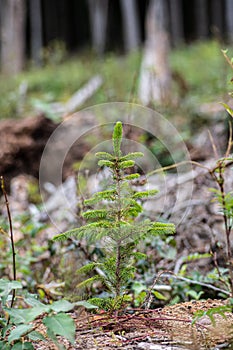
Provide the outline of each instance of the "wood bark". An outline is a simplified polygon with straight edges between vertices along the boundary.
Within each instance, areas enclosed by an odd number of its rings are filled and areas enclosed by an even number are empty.
[[[137,49],[140,43],[140,33],[139,24],[138,13],[137,4],[135,0],[120,0],[120,3],[122,12],[123,24],[122,22],[123,27],[124,39],[125,50],[128,52]]]
[[[226,0],[226,22],[227,34],[228,38],[232,43],[233,41],[233,1],[231,0]]]
[[[208,17],[207,12],[208,10],[207,5],[207,1],[205,0],[196,0],[195,3],[195,17],[196,29],[196,33],[198,38],[207,38],[209,29],[208,26]]]
[[[42,40],[42,21],[41,4],[41,0],[30,0],[29,4],[30,16],[30,27],[31,31],[30,35],[31,53],[31,57],[33,61],[36,65],[40,66],[42,62],[42,45],[43,47]]]
[[[222,10],[223,2],[218,0],[212,0],[211,3],[211,29],[214,35],[217,37],[221,36],[221,35],[223,31],[223,21]]]
[[[174,46],[181,44],[184,42],[184,32],[183,19],[182,4],[181,0],[170,0],[170,24],[171,32],[172,42]]]
[[[90,23],[91,34],[92,46],[94,50],[98,55],[102,55],[104,53],[106,42],[107,17],[108,11],[108,0],[88,0],[89,13]]]
[[[1,69],[3,73],[9,75],[13,75],[19,73],[23,69],[25,61],[25,0],[0,0],[1,18],[1,51]]]
[[[164,0],[151,0],[147,11],[146,20],[146,39],[143,58],[142,60],[140,77],[139,92],[139,100],[145,105],[152,103],[166,104],[170,102],[171,94],[171,72],[168,60],[170,47],[169,43],[168,34],[166,27],[167,23],[167,16],[168,12]]]

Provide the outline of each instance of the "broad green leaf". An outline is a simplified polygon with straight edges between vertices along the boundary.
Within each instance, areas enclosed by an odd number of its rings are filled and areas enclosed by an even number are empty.
[[[8,333],[8,330],[12,328],[12,325],[10,324],[8,325],[7,325],[2,328],[1,329],[1,337],[4,338],[5,338],[7,333]],[[7,323],[7,320],[6,321]]]
[[[226,104],[221,102],[221,103],[229,114],[230,114],[231,117],[233,117],[233,111],[230,107],[230,106]]]
[[[36,296],[29,295],[25,297],[24,300],[27,304],[33,307],[37,307],[36,306],[40,307],[44,307],[46,305],[44,304],[36,298],[38,297]]]
[[[204,292],[202,291],[197,292],[194,290],[189,290],[186,292],[186,296],[191,296],[192,299],[199,300],[202,294],[203,296]]]
[[[32,321],[37,317],[42,314],[49,311],[50,310],[50,306],[48,305],[43,305],[43,307],[39,307],[39,306],[33,308],[25,309],[9,309],[11,308],[5,309],[13,320],[15,324],[26,323],[28,323]]]
[[[28,338],[32,340],[32,341],[36,341],[40,340],[45,341],[46,339],[40,332],[36,331],[33,331],[28,334]]]
[[[4,341],[0,341],[0,349],[3,350],[11,350],[11,346],[6,342]]]
[[[11,281],[4,279],[0,279],[0,296],[5,296],[9,294],[13,289],[20,289],[22,288],[22,284],[20,282],[16,281]]]
[[[147,290],[147,286],[144,284],[140,282],[136,281],[135,281],[132,286],[132,290],[134,291],[136,295],[140,294],[142,291],[146,291]]]
[[[19,339],[33,328],[32,325],[29,325],[23,324],[18,326],[14,329],[13,329],[8,337],[8,341],[11,342]]]
[[[159,300],[167,300],[167,298],[159,292],[158,291],[154,291],[152,292],[155,297]]]
[[[19,342],[15,344],[14,344],[12,348],[10,349],[13,350],[34,350],[34,348],[31,342],[25,342],[23,343]]]
[[[75,305],[74,303],[70,303],[69,301],[63,299],[61,300],[56,301],[50,306],[53,311],[58,312],[67,312],[73,309]]]
[[[79,301],[74,303],[76,304],[74,305],[78,306],[82,306],[86,308],[87,309],[95,309],[99,307],[94,305],[86,301]]]
[[[44,325],[48,328],[49,331],[57,335],[59,335],[63,336],[67,339],[73,344],[74,344],[75,340],[75,327],[74,320],[69,316],[63,313],[58,313],[60,314],[45,317],[43,320]]]
[[[50,329],[47,329],[47,335],[53,342],[56,346],[58,350],[65,350],[67,349],[63,346],[65,345],[60,344],[57,339],[56,336],[55,332],[54,334]]]

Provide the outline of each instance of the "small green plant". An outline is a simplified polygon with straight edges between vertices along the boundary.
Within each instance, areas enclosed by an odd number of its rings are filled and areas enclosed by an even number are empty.
[[[57,336],[62,336],[69,340],[72,345],[75,341],[75,325],[73,320],[66,312],[71,311],[74,307],[81,306],[88,308],[93,308],[94,306],[82,301],[81,302],[71,303],[66,300],[58,300],[51,304],[47,305],[39,301],[37,296],[29,293],[20,296],[21,307],[9,307],[8,303],[11,298],[12,291],[18,290],[22,289],[22,284],[17,281],[11,281],[4,279],[0,279],[0,299],[1,303],[0,320],[0,348],[6,350],[10,349],[17,350],[21,350],[25,349],[29,350],[34,349],[33,345],[33,341],[41,341],[46,342],[51,339],[58,349],[64,350],[64,348],[58,341]],[[35,323],[32,322],[39,317],[47,331],[42,333],[39,322]]]
[[[49,338],[61,350],[65,349],[63,345],[58,342],[57,336],[62,336],[69,340],[72,345],[75,341],[75,324],[73,320],[66,312],[71,311],[74,307],[79,306],[90,308],[95,307],[84,301],[74,303],[61,299],[51,304],[47,305],[38,300],[38,296],[30,294],[27,291],[19,296],[18,291],[23,288],[22,283],[17,280],[16,257],[16,252],[14,240],[13,227],[8,199],[4,184],[4,178],[0,176],[1,187],[4,197],[8,216],[11,246],[12,266],[12,272],[13,280],[5,279],[0,279],[0,349],[7,350],[34,350],[33,341],[41,341],[46,342]],[[42,333],[37,324],[32,322],[39,316],[46,329],[46,333]],[[0,232],[6,236],[9,234],[0,226]]]
[[[232,313],[232,304],[231,299],[230,302],[228,304],[221,306],[214,307],[210,309],[206,310],[208,311],[199,310],[196,312],[195,312],[192,324],[196,323],[199,319],[205,316],[208,316],[215,327],[216,324],[215,315],[220,315],[225,319],[227,318],[225,314],[226,313]]]
[[[89,273],[94,270],[98,273],[80,283],[80,287],[91,285],[96,281],[101,281],[106,288],[110,297],[104,301],[96,298],[92,301],[110,309],[119,309],[125,301],[129,300],[127,289],[129,282],[133,280],[136,270],[135,263],[137,259],[145,258],[145,255],[137,251],[137,244],[146,237],[150,235],[159,235],[163,236],[174,233],[175,229],[173,224],[154,222],[149,219],[140,220],[140,215],[143,211],[142,202],[144,199],[155,195],[158,191],[154,190],[138,191],[133,187],[133,181],[141,176],[137,173],[133,173],[129,174],[129,170],[135,165],[135,159],[144,155],[139,152],[130,153],[123,155],[121,150],[123,133],[122,123],[118,121],[115,125],[112,137],[113,153],[99,152],[95,155],[99,159],[98,166],[108,168],[110,175],[110,180],[105,189],[94,194],[92,198],[84,201],[85,205],[91,208],[83,212],[82,216],[88,221],[82,226],[55,236],[53,240],[63,240],[75,235],[79,239],[86,238],[89,243],[95,243],[102,240],[104,247],[105,256],[102,260],[91,262],[78,270],[78,273]]]

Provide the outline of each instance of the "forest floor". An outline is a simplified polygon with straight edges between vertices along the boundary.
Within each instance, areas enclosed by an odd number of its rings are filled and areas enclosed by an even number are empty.
[[[73,350],[83,349],[96,350],[124,349],[128,350],[132,349],[157,350],[180,350],[223,349],[231,349],[230,344],[233,339],[232,329],[233,317],[232,313],[229,312],[224,315],[215,314],[213,323],[208,316],[201,316],[193,325],[192,322],[195,312],[200,311],[206,311],[210,309],[226,305],[227,301],[206,299],[202,301],[194,301],[179,303],[175,305],[152,310],[144,310],[140,309],[126,310],[113,315],[108,313],[94,314],[89,314],[84,311],[75,312],[71,315],[75,321],[76,327],[76,338],[75,345],[69,344],[67,340],[60,338],[60,342],[64,345],[66,349]],[[40,350],[44,350],[48,349],[55,350],[58,348],[49,341],[45,343],[36,342],[35,349]],[[39,331],[41,329],[41,323],[39,319],[37,323]]]
[[[196,296],[200,290],[199,282],[205,282],[204,276],[214,268],[213,257],[202,258],[187,262],[190,254],[207,254],[220,242],[224,246],[224,227],[222,217],[209,189],[215,186],[210,174],[216,163],[207,130],[203,128],[199,133],[198,138],[188,142],[188,147],[193,160],[200,162],[201,167],[193,167],[192,171],[179,177],[178,182],[174,173],[167,174],[165,189],[160,177],[151,177],[151,185],[161,189],[156,200],[147,203],[146,209],[150,215],[160,216],[164,220],[171,220],[178,228],[175,236],[176,244],[176,255],[172,256],[174,252],[171,247],[162,247],[152,246],[151,241],[144,248],[150,262],[154,262],[156,272],[162,270],[171,271],[178,276],[182,268],[186,267],[185,274],[194,281],[190,288],[189,284],[170,285],[168,280],[164,283],[171,288],[169,303],[174,297],[179,296],[180,300],[190,300],[171,305],[166,305],[162,303],[155,308],[147,310],[138,308],[121,310],[114,314],[104,312],[92,314],[82,309],[76,309],[71,315],[76,323],[76,340],[75,345],[71,345],[66,339],[59,338],[66,349],[73,350],[77,349],[104,350],[121,348],[125,349],[166,350],[220,349],[224,348],[231,349],[233,316],[231,312],[225,313],[226,318],[219,314],[214,315],[214,324],[205,314],[192,325],[193,318],[196,311],[206,311],[210,309],[226,305],[227,300],[213,290],[208,290],[208,285],[203,290],[203,300],[193,300],[189,290],[196,290]],[[73,298],[76,292],[77,279],[72,276],[72,268],[77,269],[77,265],[90,258],[90,254],[81,246],[77,250],[76,241],[67,242],[65,249],[55,243],[54,247],[55,254],[49,245],[56,231],[52,224],[47,222],[49,218],[56,222],[60,229],[64,230],[75,224],[64,220],[65,207],[61,205],[64,197],[59,198],[60,189],[56,189],[47,200],[47,214],[40,209],[36,211],[36,206],[31,207],[30,199],[27,192],[31,177],[26,174],[21,174],[12,179],[10,186],[11,190],[9,200],[12,211],[16,244],[18,244],[18,256],[22,259],[19,267],[18,276],[24,279],[24,263],[33,275],[32,279],[37,282],[36,288],[46,295],[50,293],[48,285],[51,281],[59,284],[64,279],[68,286],[62,293],[65,297],[67,290]],[[223,152],[227,141],[225,126],[221,121],[209,127],[214,138],[218,141],[218,145]],[[36,342],[34,346],[36,350],[57,349],[49,340],[45,342]],[[233,187],[231,169],[226,169],[226,191]],[[26,225],[22,218],[29,211],[32,218],[27,233],[21,229]],[[46,226],[35,234],[31,233],[40,220]],[[40,318],[35,321],[36,327],[43,332],[43,325]],[[140,281],[149,285],[144,279],[143,271],[135,277]],[[219,264],[223,267],[223,256],[221,250],[218,259]],[[92,189],[96,174],[92,174],[89,185]],[[33,249],[33,244],[35,251],[28,252],[33,255],[33,259],[27,258],[27,250]],[[60,297],[52,292],[49,296],[49,301]],[[62,190],[66,191],[67,180],[72,179],[68,174]],[[79,152],[85,154],[87,148],[84,143],[83,148],[79,148]],[[75,180],[73,179],[71,190],[74,194],[76,187]],[[180,222],[185,208],[189,208],[184,219]],[[34,144],[29,136],[30,142],[25,143],[27,147]],[[44,247],[44,251],[40,254],[37,246]],[[6,210],[2,208],[2,215],[6,217]],[[220,285],[220,292],[225,290],[224,285]],[[175,195],[179,192],[180,198],[178,202]],[[154,279],[153,273],[150,272],[150,281]],[[161,248],[160,257],[156,248]],[[190,201],[190,188],[192,188],[192,197]],[[213,284],[219,285],[215,277]],[[175,211],[171,212],[170,208],[176,207]],[[24,156],[28,154],[26,149]]]

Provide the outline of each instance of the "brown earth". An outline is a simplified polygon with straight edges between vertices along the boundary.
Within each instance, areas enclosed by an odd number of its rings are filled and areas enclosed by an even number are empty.
[[[74,347],[65,340],[60,338],[61,343],[69,350],[87,349],[91,350],[130,349],[171,349],[175,350],[182,349],[190,350],[213,349],[219,349],[230,344],[233,338],[232,331],[233,315],[229,312],[225,314],[225,318],[219,314],[214,315],[215,324],[212,323],[209,317],[204,315],[193,324],[192,322],[195,312],[200,310],[205,311],[214,308],[226,305],[226,301],[209,299],[204,301],[194,301],[186,302],[153,310],[144,310],[140,309],[126,310],[115,315],[111,315],[107,313],[93,314],[77,311],[72,314],[76,324],[76,341]],[[35,343],[35,350],[56,349],[56,346],[48,341],[47,343]],[[40,319],[38,322],[38,329],[42,328]]]

